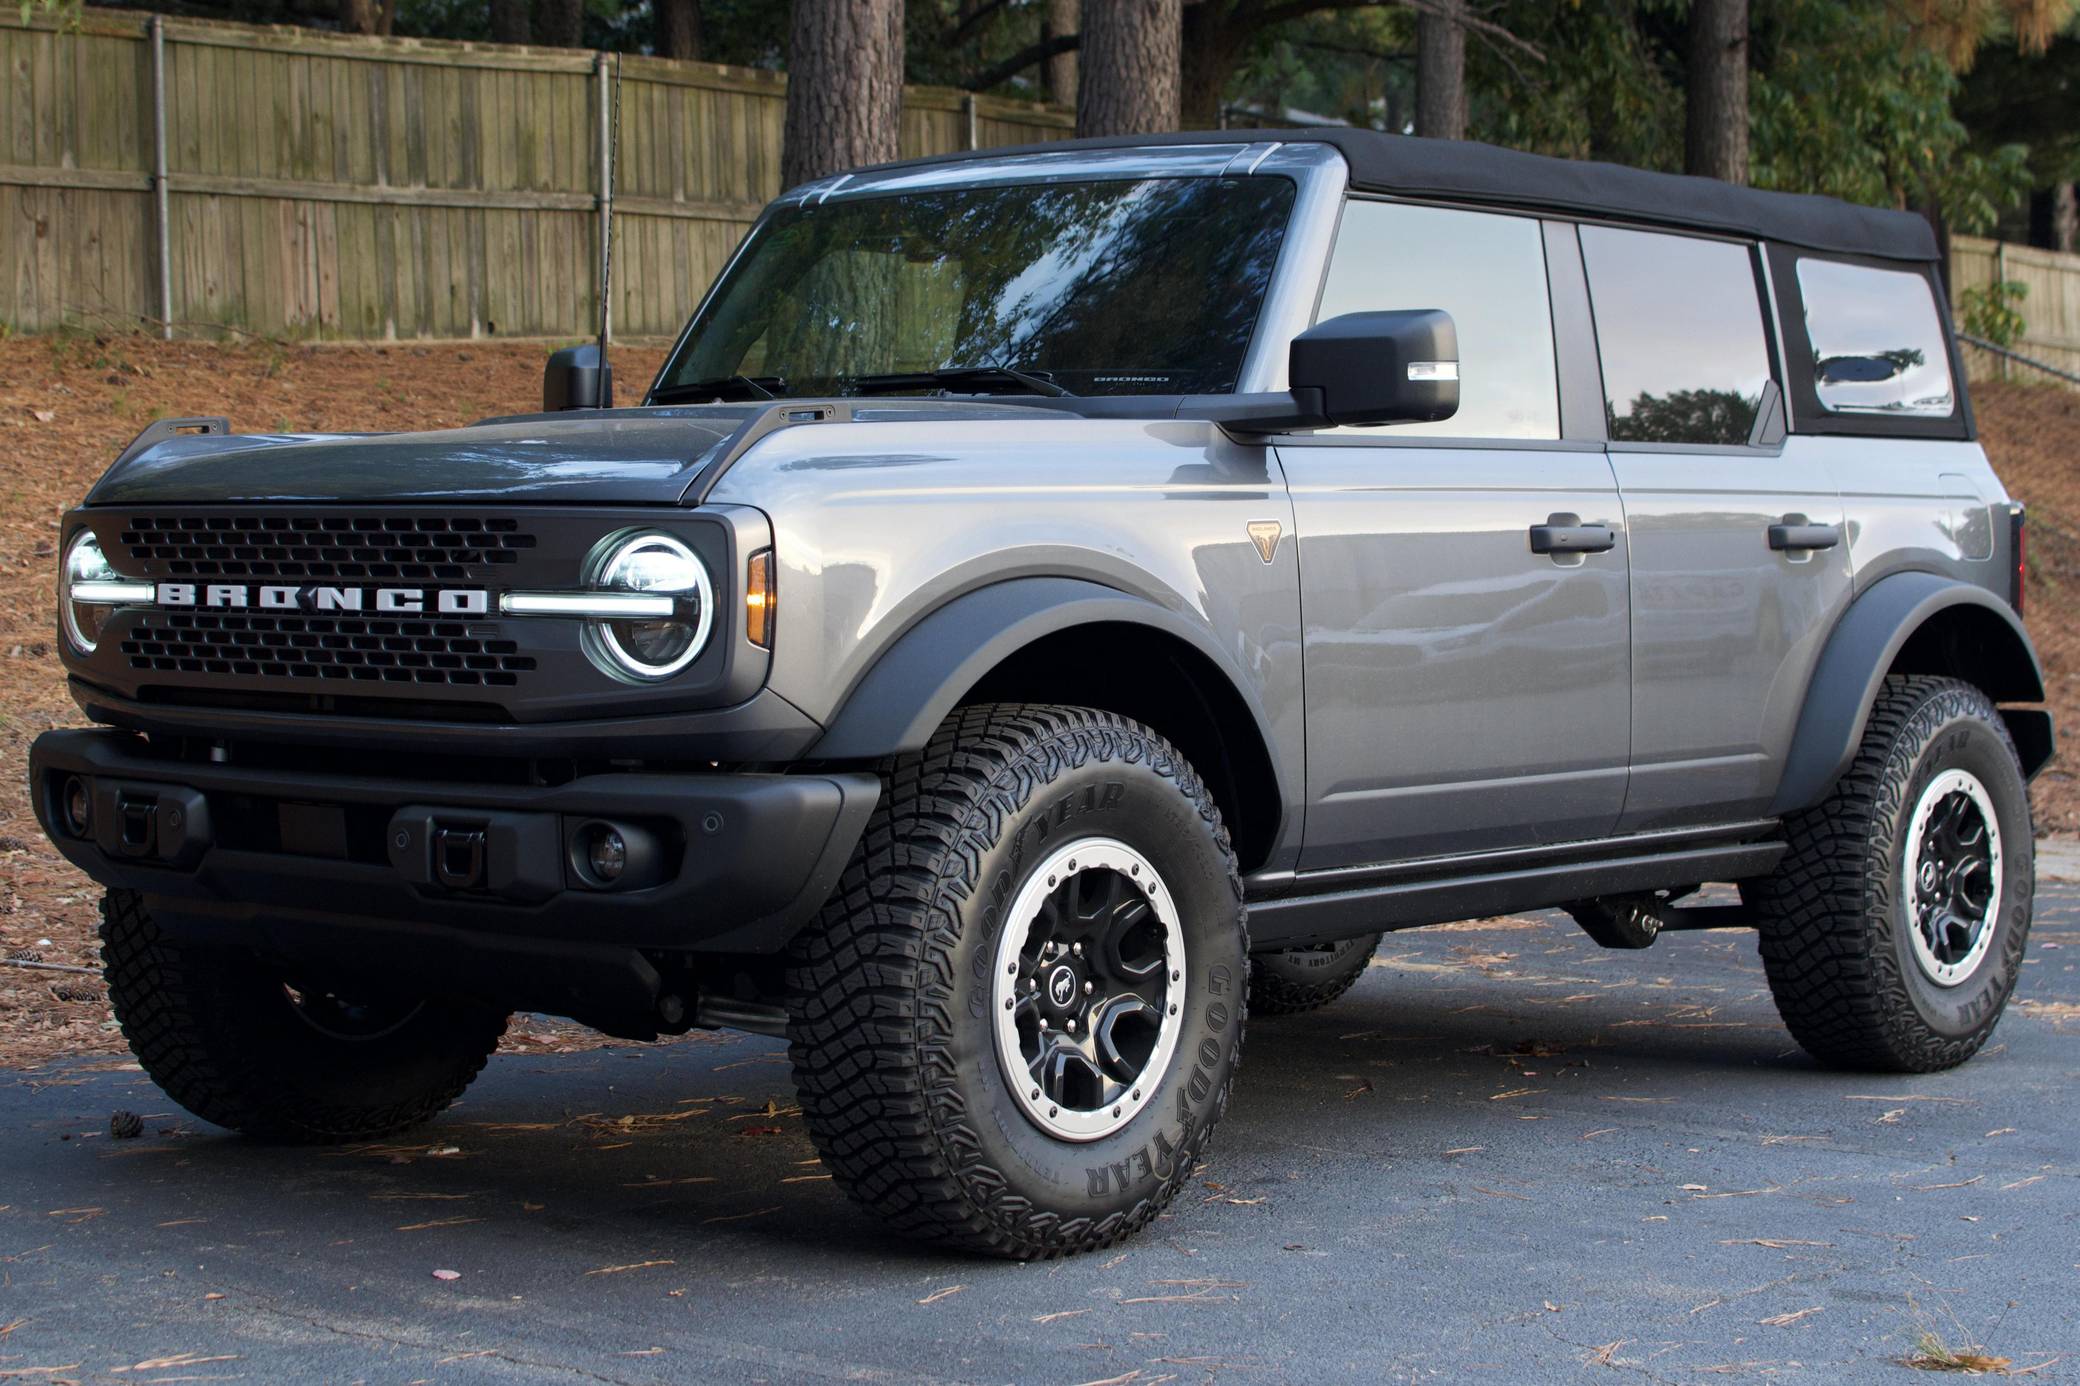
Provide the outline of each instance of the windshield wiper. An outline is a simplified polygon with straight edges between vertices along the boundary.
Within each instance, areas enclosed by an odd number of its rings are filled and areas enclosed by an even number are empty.
[[[1031,393],[1053,397],[1073,397],[1073,393],[1045,377],[1005,366],[942,368],[928,371],[861,375],[853,380],[854,386],[863,393],[881,393],[928,388],[934,385],[1012,385]]]
[[[778,398],[786,388],[785,380],[777,376],[751,377],[739,374],[702,381],[665,385],[652,392],[651,398],[654,403],[665,404],[707,399],[716,401],[752,399],[767,400]]]

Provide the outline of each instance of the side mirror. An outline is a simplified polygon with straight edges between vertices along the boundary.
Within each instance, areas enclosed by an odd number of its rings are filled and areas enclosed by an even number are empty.
[[[1327,319],[1292,340],[1289,361],[1289,382],[1296,396],[1306,399],[1306,391],[1319,391],[1321,412],[1331,425],[1371,425],[1401,422],[1435,422],[1453,417],[1459,404],[1459,365],[1455,326],[1449,314],[1440,309],[1350,313]]]
[[[545,371],[543,390],[543,410],[547,412],[582,409],[608,408],[612,406],[612,370],[597,344],[588,343],[559,350],[552,354]]]

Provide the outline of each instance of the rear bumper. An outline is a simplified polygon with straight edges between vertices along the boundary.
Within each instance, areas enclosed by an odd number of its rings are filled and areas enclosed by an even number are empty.
[[[98,882],[151,896],[156,912],[207,922],[257,942],[260,935],[412,934],[456,943],[550,953],[588,949],[768,953],[781,949],[829,895],[861,835],[880,790],[870,774],[620,773],[585,775],[556,786],[416,780],[407,774],[330,775],[174,759],[129,733],[70,729],[40,735],[30,751],[30,790],[40,824],[65,856]],[[590,877],[575,842],[599,823],[621,830],[630,847],[625,874],[611,886]],[[84,835],[70,826],[64,801],[75,781],[84,786],[91,811]]]

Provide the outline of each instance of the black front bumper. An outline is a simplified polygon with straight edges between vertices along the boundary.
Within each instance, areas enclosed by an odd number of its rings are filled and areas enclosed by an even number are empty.
[[[364,776],[180,759],[127,732],[98,730],[49,731],[35,740],[30,757],[31,796],[41,825],[65,856],[102,885],[141,891],[165,924],[294,957],[323,944],[332,955],[368,957],[386,952],[459,972],[496,956],[540,963],[521,971],[628,972],[655,993],[642,953],[772,954],[814,915],[844,870],[880,792],[876,776],[856,773],[622,772],[583,775],[554,787],[411,778],[409,756]],[[617,827],[631,844],[628,869],[613,888],[589,877],[577,841],[599,823]],[[84,834],[68,822],[67,799],[77,782],[91,807]],[[512,1003],[580,1013],[529,994]],[[594,984],[627,989],[626,975]]]

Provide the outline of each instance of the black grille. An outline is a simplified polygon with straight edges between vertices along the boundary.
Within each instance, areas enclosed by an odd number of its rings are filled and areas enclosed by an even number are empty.
[[[146,577],[265,581],[387,580],[466,581],[486,579],[492,570],[514,564],[538,542],[516,519],[393,515],[238,515],[135,516],[124,523],[120,537],[139,573]]]
[[[456,622],[305,615],[275,615],[176,611],[150,613],[121,641],[121,650],[136,671],[465,686],[511,687],[537,666],[534,658],[519,654],[515,642],[472,635],[468,626]]]

